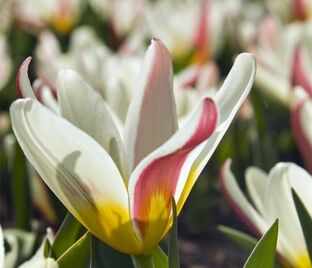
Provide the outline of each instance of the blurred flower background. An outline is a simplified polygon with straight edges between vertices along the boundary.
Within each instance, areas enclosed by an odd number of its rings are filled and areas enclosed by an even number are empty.
[[[177,124],[182,127],[198,103],[206,97],[214,98],[239,53],[248,52],[256,56],[257,70],[253,87],[248,97],[239,110],[236,117],[194,186],[179,216],[179,232],[181,263],[182,267],[242,267],[251,250],[237,246],[216,229],[217,225],[226,225],[250,234],[263,234],[275,218],[295,217],[293,224],[281,223],[283,241],[279,241],[277,249],[279,253],[282,267],[312,267],[299,222],[289,191],[296,188],[295,176],[301,176],[297,192],[312,216],[311,204],[306,201],[310,193],[299,190],[305,187],[311,191],[312,153],[312,0],[159,0],[0,0],[0,225],[0,248],[3,233],[6,256],[4,267],[16,267],[35,255],[43,254],[46,241],[52,242],[66,214],[67,210],[45,184],[23,154],[13,133],[9,113],[10,104],[18,98],[27,98],[29,94],[16,78],[22,63],[28,73],[35,96],[45,106],[56,114],[60,114],[57,78],[60,69],[73,69],[103,98],[111,112],[116,128],[122,128],[125,123],[129,106],[135,91],[145,53],[153,38],[160,39],[171,55],[174,73],[173,86],[177,112]],[[273,187],[269,194],[263,188],[271,186],[279,175],[277,169],[288,169],[280,177],[287,181],[287,193],[284,210],[291,206],[289,216],[281,215],[280,210],[263,201],[269,196],[276,198],[281,194]],[[227,200],[238,198],[237,204],[257,228],[259,232],[252,232],[241,222],[236,205],[233,210]],[[248,181],[252,172],[244,171],[250,166],[258,166],[251,169],[257,182],[260,176],[264,181],[251,187]],[[298,236],[302,258],[296,263],[296,248],[294,242]],[[222,166],[228,157],[232,159],[231,171],[226,161],[226,175],[220,176]],[[245,189],[250,193],[246,200],[241,201]],[[253,201],[255,208],[249,209],[249,198]],[[56,267],[53,259],[49,259],[51,267]],[[284,165],[278,162],[293,162]],[[29,264],[22,267],[36,267]],[[288,228],[292,229],[287,237]]]

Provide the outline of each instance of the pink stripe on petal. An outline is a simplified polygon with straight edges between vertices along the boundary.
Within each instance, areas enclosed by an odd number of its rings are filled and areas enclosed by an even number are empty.
[[[163,211],[159,211],[159,215],[153,215],[152,217],[157,219],[163,215],[169,215],[171,208],[171,199],[174,195],[181,172],[183,166],[188,156],[193,149],[211,136],[215,129],[217,124],[217,110],[213,100],[206,98],[203,102],[199,119],[192,135],[185,141],[183,145],[178,148],[173,149],[172,152],[157,158],[147,165],[141,173],[135,185],[134,194],[133,211],[135,222],[142,236],[144,236],[148,227],[151,216],[151,203],[154,196],[162,196],[164,203],[162,210],[168,210],[168,213],[164,213]]]
[[[20,66],[19,70],[16,77],[16,92],[18,97],[21,98],[25,98],[29,97],[35,99],[36,99],[29,80],[28,75],[28,69],[30,62],[32,58],[31,57],[27,57],[22,63]]]
[[[300,86],[304,88],[304,89],[308,94],[308,95],[312,97],[312,84],[309,82],[305,68],[303,64],[302,57],[302,51],[298,45],[295,50],[293,65],[293,73],[292,82],[293,86]]]
[[[303,108],[305,101],[301,101],[296,104],[292,112],[291,117],[291,122],[293,133],[295,137],[299,150],[301,154],[307,170],[311,173],[312,173],[312,146],[309,142],[303,130],[301,120],[300,120],[302,108]]]

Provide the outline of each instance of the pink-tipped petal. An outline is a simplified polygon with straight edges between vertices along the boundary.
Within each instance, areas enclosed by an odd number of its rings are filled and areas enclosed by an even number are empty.
[[[148,241],[161,238],[164,234],[170,217],[171,209],[171,200],[173,196],[177,201],[185,185],[189,175],[189,171],[196,157],[200,152],[204,141],[208,139],[215,129],[217,124],[217,109],[214,102],[210,99],[206,97],[186,125],[172,136],[166,143],[143,160],[137,167],[130,178],[129,185],[129,190],[132,218],[134,218],[134,224],[139,234],[144,239]]]
[[[140,82],[131,101],[125,123],[125,139],[126,149],[128,156],[130,169],[134,169],[137,164],[147,155],[165,142],[174,134],[177,129],[177,123],[175,103],[173,96],[173,74],[170,56],[166,48],[160,40],[153,39],[147,51],[140,77]]]
[[[291,122],[293,133],[295,137],[296,141],[304,162],[305,164],[306,169],[311,173],[312,173],[312,144],[309,140],[307,136],[308,132],[307,134],[304,127],[310,127],[303,124],[309,124],[312,122],[303,122],[302,118],[302,114],[304,106],[309,104],[309,100],[305,100],[307,101],[302,101],[297,103],[294,108],[291,115]],[[312,136],[312,134],[309,135]],[[312,119],[312,114],[311,117]]]
[[[30,62],[32,58],[31,57],[27,57],[23,62],[20,67],[16,78],[16,86],[17,94],[19,98],[29,98],[36,99],[35,95],[31,86],[28,75],[28,69]]]
[[[303,87],[310,97],[312,97],[312,83],[309,81],[307,72],[303,63],[303,59],[302,50],[300,47],[296,47],[294,55],[293,68],[293,73],[292,82],[293,86],[299,86]]]
[[[254,234],[258,236],[262,234],[266,231],[267,225],[264,220],[249,202],[242,192],[237,183],[236,179],[230,169],[231,164],[231,160],[227,160],[222,167],[220,176],[221,180],[221,188],[226,198],[231,205],[236,214],[240,217],[243,222],[247,225]]]

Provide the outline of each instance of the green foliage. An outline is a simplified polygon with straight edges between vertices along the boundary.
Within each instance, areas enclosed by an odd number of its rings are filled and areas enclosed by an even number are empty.
[[[13,206],[14,217],[16,225],[16,227],[23,230],[30,231],[31,229],[30,223],[32,215],[31,202],[29,183],[26,170],[26,163],[24,155],[21,149],[17,143],[16,144],[15,149],[15,153],[13,163],[11,175],[11,190]]]
[[[169,268],[179,268],[180,266],[179,256],[178,241],[177,221],[177,217],[176,204],[174,199],[172,199],[172,208],[173,220],[172,227],[169,240],[168,251]]]
[[[93,235],[92,240],[92,267],[95,268],[112,268],[112,267],[116,268],[129,267],[129,268],[133,267],[130,256],[116,250],[106,245],[101,241],[95,237]]]
[[[223,226],[222,225],[217,227],[217,229],[228,238],[244,250],[250,253],[256,245],[257,244],[257,240],[253,237],[243,232],[233,229],[229,227]]]
[[[52,245],[50,254],[53,258],[57,259],[75,243],[81,236],[84,231],[84,227],[68,212],[60,228],[57,233],[56,237],[53,244]]]
[[[67,267],[84,268],[89,267],[90,263],[89,258],[90,260],[90,244],[92,235],[88,232],[86,232],[83,236],[70,247],[57,259],[57,263],[59,264],[59,268],[69,268]]]
[[[277,219],[274,223],[266,233],[262,237],[252,252],[244,266],[244,268],[273,268],[274,266],[275,253],[278,234],[278,221]]]
[[[300,198],[294,190],[295,189],[292,189],[292,193],[296,208],[299,218],[303,232],[308,251],[311,261],[312,259],[312,218],[306,208],[302,202]]]
[[[155,267],[164,268],[168,268],[168,258],[167,256],[161,248],[160,246],[156,246],[154,250],[151,252],[153,263]]]

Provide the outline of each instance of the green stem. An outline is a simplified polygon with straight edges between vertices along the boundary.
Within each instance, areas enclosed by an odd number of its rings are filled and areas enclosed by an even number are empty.
[[[131,258],[135,268],[157,268],[154,265],[152,255],[150,254],[144,254],[140,255],[131,255]]]

